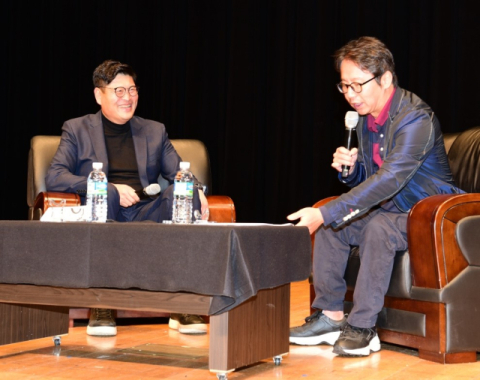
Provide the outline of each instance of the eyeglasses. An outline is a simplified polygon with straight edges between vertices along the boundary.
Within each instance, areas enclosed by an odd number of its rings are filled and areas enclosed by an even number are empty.
[[[377,76],[376,76],[362,83],[360,83],[354,82],[350,84],[348,84],[341,82],[337,84],[337,89],[338,89],[340,93],[344,94],[348,92],[348,91],[349,86],[354,92],[359,93],[362,91],[362,86],[379,77]]]
[[[117,97],[122,98],[125,94],[127,90],[125,87],[118,87],[114,88],[108,87],[98,87],[100,88],[113,89]],[[127,89],[130,96],[134,97],[138,95],[139,89],[139,87],[137,86],[133,86]]]

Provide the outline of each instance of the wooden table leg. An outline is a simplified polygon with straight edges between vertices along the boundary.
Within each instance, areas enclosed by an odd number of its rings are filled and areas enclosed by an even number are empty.
[[[271,289],[262,290],[255,296],[229,311],[221,314],[210,317],[210,334],[209,365],[210,371],[222,374],[230,372],[238,368],[269,358],[272,358],[289,353],[290,288],[290,283]],[[276,365],[280,361],[276,360]]]
[[[0,345],[13,343],[52,336],[68,334],[69,324],[68,311],[68,307],[33,305],[11,304],[0,303]]]

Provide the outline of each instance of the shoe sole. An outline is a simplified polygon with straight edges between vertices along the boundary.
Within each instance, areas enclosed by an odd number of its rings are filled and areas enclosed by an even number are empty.
[[[87,326],[87,330],[86,331],[87,335],[94,336],[104,336],[102,337],[111,336],[115,336],[117,335],[117,331],[116,327],[112,326],[98,326],[94,327],[90,326]]]
[[[180,333],[194,335],[200,334],[204,334],[207,332],[207,328],[206,324],[198,324],[182,325],[176,320],[170,318],[169,323],[169,328],[170,328],[174,330],[178,330]]]
[[[304,337],[289,337],[289,342],[299,345],[318,345],[323,343],[333,346],[337,340],[340,335],[340,331],[336,332],[332,332],[316,336]]]
[[[343,357],[360,357],[369,356],[373,352],[378,352],[381,348],[381,344],[377,334],[370,342],[368,346],[362,348],[350,350],[339,347],[334,347],[333,353],[337,354]]]

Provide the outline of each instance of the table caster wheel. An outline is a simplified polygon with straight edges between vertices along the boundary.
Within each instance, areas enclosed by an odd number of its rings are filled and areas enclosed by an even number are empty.
[[[55,346],[60,346],[61,344],[61,338],[60,336],[56,336],[52,338]]]
[[[280,365],[282,360],[282,356],[276,356],[272,359],[274,360],[274,364],[277,366],[279,366]]]
[[[227,380],[227,374],[225,373],[217,373],[217,379],[220,380]]]

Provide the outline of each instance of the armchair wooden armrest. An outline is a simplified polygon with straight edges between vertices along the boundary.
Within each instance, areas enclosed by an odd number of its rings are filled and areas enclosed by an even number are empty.
[[[210,212],[209,220],[211,221],[227,223],[232,223],[236,222],[236,213],[234,204],[232,199],[227,196],[211,195],[207,197],[209,205],[209,214]]]
[[[335,199],[339,197],[337,196],[330,196],[332,197],[325,198],[315,203],[312,207],[317,208],[318,208]]]
[[[443,195],[434,195],[419,201],[410,211],[407,228],[409,252],[411,262],[412,280],[412,285],[425,288],[442,289],[456,277],[468,264],[459,247],[455,235],[455,228],[458,221],[465,217],[473,215],[480,215],[480,193],[467,193],[469,194]]]
[[[73,207],[81,205],[80,196],[77,194],[72,193],[50,192],[40,192],[37,196],[34,202],[33,211],[33,220],[40,220],[41,217],[49,207],[56,205],[61,205],[65,207]]]

